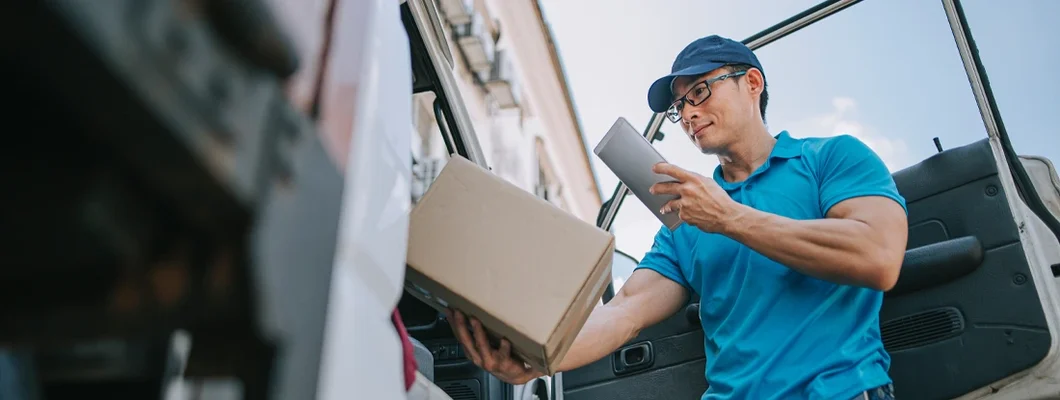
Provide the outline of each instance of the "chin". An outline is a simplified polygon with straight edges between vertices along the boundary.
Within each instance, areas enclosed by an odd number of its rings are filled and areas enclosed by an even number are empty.
[[[700,149],[702,153],[707,154],[715,154],[719,153],[724,146],[719,143],[716,143],[712,141],[704,140],[706,137],[696,140],[696,144]]]

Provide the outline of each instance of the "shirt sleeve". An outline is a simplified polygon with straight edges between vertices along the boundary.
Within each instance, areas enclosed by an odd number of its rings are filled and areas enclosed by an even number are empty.
[[[682,272],[676,254],[676,248],[673,233],[669,228],[662,226],[656,235],[651,249],[645,254],[643,258],[635,269],[650,269],[681,285],[690,291],[694,291]]]
[[[850,135],[843,135],[828,140],[822,147],[819,154],[818,175],[820,182],[820,204],[822,215],[826,215],[833,206],[840,202],[854,197],[871,196],[881,196],[889,198],[900,204],[908,214],[908,210],[904,197],[899,193],[890,171],[880,157],[870,148],[860,140]]]

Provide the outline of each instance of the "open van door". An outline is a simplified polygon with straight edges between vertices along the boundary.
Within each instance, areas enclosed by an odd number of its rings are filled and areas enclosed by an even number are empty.
[[[907,251],[897,286],[886,294],[880,317],[882,339],[893,360],[890,372],[898,399],[1015,399],[1054,398],[1060,391],[1060,366],[1057,362],[1059,294],[1055,277],[1060,274],[1060,224],[1056,219],[1058,177],[1047,161],[1018,157],[1009,141],[959,0],[941,1],[989,136],[979,141],[945,150],[893,174],[898,188],[909,204],[909,235]],[[556,376],[554,386],[560,400],[595,399],[698,398],[705,390],[703,332],[699,325],[697,299],[693,299],[685,310],[652,327],[612,355],[590,365]],[[826,1],[743,41],[754,50],[851,6],[859,1]],[[620,184],[602,211],[599,225],[607,230],[628,190]],[[654,115],[644,135],[654,141],[663,117]]]
[[[1060,222],[1046,206],[1042,193],[1050,193],[1054,203],[1056,188],[1037,188],[1044,182],[1056,183],[1055,170],[1045,169],[1053,177],[1042,180],[1042,169],[1027,170],[1013,149],[959,0],[943,0],[943,5],[989,137],[939,154],[894,174],[898,187],[909,203],[909,242],[899,286],[887,294],[880,317],[883,340],[893,359],[891,375],[902,398],[997,398],[1012,399],[1055,398],[1057,369],[1058,325],[1057,257],[1060,253]]]

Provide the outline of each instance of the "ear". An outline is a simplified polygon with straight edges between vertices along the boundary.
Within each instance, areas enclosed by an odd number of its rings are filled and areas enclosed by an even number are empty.
[[[761,71],[756,68],[750,68],[744,76],[752,95],[760,95],[764,90],[764,77],[761,72]]]

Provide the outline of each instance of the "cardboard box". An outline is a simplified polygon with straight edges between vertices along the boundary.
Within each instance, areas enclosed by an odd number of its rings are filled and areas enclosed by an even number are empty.
[[[515,353],[533,367],[548,374],[553,374],[610,281],[614,242],[612,234],[582,220],[455,154],[411,212],[406,273],[406,288],[409,293],[439,310],[450,306],[480,320],[492,336],[508,338]]]

